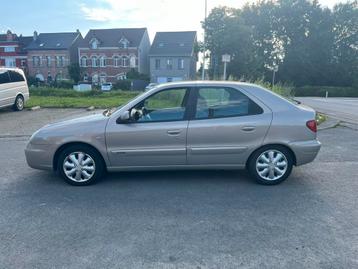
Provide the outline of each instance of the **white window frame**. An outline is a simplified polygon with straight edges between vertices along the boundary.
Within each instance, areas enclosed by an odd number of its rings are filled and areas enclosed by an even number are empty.
[[[82,56],[80,60],[80,63],[82,67],[87,67],[87,57],[86,56]]]

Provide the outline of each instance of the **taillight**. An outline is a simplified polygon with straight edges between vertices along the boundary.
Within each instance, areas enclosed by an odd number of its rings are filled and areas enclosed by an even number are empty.
[[[316,133],[317,131],[317,124],[316,120],[310,120],[306,122],[306,126],[312,131]]]

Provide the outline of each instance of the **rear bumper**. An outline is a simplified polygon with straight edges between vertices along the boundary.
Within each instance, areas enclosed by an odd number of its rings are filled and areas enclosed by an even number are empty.
[[[26,161],[31,168],[43,170],[51,170],[53,169],[52,164],[53,157],[51,154],[49,150],[49,146],[47,145],[32,145],[30,142],[25,150]]]
[[[312,140],[308,141],[300,141],[289,143],[290,148],[292,149],[296,157],[296,164],[297,166],[305,164],[313,161],[316,157],[321,147],[321,143],[317,140]]]

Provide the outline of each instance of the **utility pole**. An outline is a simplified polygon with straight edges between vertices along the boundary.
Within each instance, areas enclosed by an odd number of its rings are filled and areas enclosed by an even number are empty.
[[[205,80],[205,57],[206,45],[206,41],[205,26],[204,29],[204,33],[203,50],[203,56],[202,73],[202,80]],[[204,25],[205,25],[207,17],[207,0],[205,0],[205,14]]]

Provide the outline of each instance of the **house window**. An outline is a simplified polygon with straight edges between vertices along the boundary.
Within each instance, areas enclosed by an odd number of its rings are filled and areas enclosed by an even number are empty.
[[[46,61],[47,67],[51,67],[51,56],[46,56]]]
[[[4,47],[4,52],[15,52],[15,47]]]
[[[128,57],[124,56],[122,58],[122,66],[124,67],[128,67],[129,65],[129,61]]]
[[[40,57],[38,56],[33,56],[33,66],[35,67],[39,67],[40,65]]]
[[[136,66],[136,58],[137,57],[134,56],[130,57],[130,66],[131,68],[135,68]]]
[[[64,67],[64,56],[57,56],[56,59],[56,63],[57,67]]]
[[[91,44],[91,48],[93,49],[97,49],[98,47],[97,41],[95,39]]]
[[[100,82],[101,84],[106,83],[106,74],[104,73],[103,72],[100,76]]]
[[[5,58],[5,66],[8,67],[16,67],[16,63],[15,58]]]
[[[184,59],[180,58],[182,59],[178,59],[178,68],[179,70],[183,70],[184,68]]]
[[[173,60],[171,59],[167,59],[167,70],[172,70],[173,66]]]
[[[155,69],[158,70],[160,69],[160,61],[161,63],[160,59],[155,59]]]
[[[84,56],[80,58],[82,59],[81,60],[80,63],[81,61],[81,66],[84,67],[88,66],[87,65],[87,58],[88,57]]]
[[[92,67],[97,67],[97,57],[95,56],[93,56],[91,60],[92,60]]]
[[[129,44],[128,40],[124,40],[126,39],[122,40],[119,42],[119,47],[125,49],[127,49]]]
[[[117,67],[119,66],[119,57],[117,56],[115,56],[113,62],[114,60],[114,66]]]
[[[104,56],[103,56],[101,57],[100,58],[100,67],[105,67],[106,65],[106,60]]]

